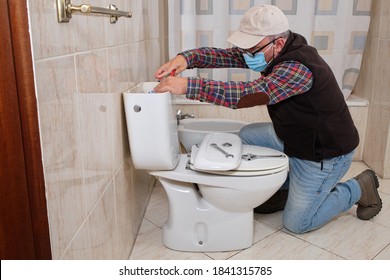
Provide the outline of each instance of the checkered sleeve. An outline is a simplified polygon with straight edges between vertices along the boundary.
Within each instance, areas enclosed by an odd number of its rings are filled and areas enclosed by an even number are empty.
[[[269,96],[270,100],[268,104],[269,105],[275,104],[284,100],[290,97],[307,92],[312,86],[313,82],[313,75],[309,68],[307,68],[304,64],[294,61],[288,61],[275,66],[271,74],[263,78],[259,84],[264,92]]]
[[[198,68],[247,68],[245,61],[242,54],[242,49],[236,47],[225,49],[215,48],[203,47],[196,49],[190,50],[179,53],[181,55],[185,58],[188,65],[187,69]]]
[[[312,87],[313,79],[312,73],[304,64],[294,61],[286,61],[275,66],[272,72],[268,75],[252,81],[242,82],[244,81],[234,82],[235,81],[224,82],[201,78],[189,78],[186,98],[203,101],[236,109],[238,101],[243,97],[250,94],[266,94],[269,100],[268,105],[275,104],[293,96],[306,92]]]

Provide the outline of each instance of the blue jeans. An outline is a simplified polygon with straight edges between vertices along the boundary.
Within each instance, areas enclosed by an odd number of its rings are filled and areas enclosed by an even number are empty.
[[[345,182],[339,182],[348,170],[352,162],[354,151],[338,157],[323,160],[322,167],[320,162],[304,160],[293,157],[289,157],[289,173],[288,178],[281,189],[288,189],[288,197],[283,216],[283,225],[290,231],[296,233],[304,233],[318,228],[322,226],[340,213],[348,210],[360,199],[361,193],[360,187],[355,179],[351,179]],[[272,123],[254,123],[243,127],[240,132],[240,136],[244,144],[262,146],[272,148],[280,151],[284,151],[284,144],[277,136],[274,130]]]

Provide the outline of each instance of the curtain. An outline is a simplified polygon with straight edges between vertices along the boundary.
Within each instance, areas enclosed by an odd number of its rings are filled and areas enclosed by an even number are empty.
[[[240,20],[244,13],[251,7],[261,4],[271,4],[279,7],[286,15],[289,21],[291,30],[304,36],[310,45],[315,47],[324,60],[329,64],[334,73],[345,98],[349,96],[353,89],[359,73],[370,21],[371,0],[169,0],[169,54],[171,58],[181,51],[205,46],[225,48],[232,47],[226,40],[231,33],[238,29]],[[224,81],[243,81],[256,79],[261,74],[245,69],[195,69],[183,72],[183,76],[195,76]]]

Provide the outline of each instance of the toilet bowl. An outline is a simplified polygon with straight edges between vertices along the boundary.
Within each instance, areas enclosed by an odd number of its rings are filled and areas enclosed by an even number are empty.
[[[167,193],[169,204],[168,220],[163,226],[163,244],[169,248],[180,251],[205,252],[238,250],[250,247],[253,242],[253,209],[264,202],[278,190],[287,178],[288,166],[288,157],[277,150],[255,146],[243,145],[238,135],[226,133],[210,133],[205,137],[200,145],[193,146],[189,154],[180,154],[176,119],[172,104],[172,97],[170,93],[154,94],[146,94],[155,85],[152,83],[142,83],[124,93],[124,101],[132,161],[135,168],[145,170],[158,179]]]

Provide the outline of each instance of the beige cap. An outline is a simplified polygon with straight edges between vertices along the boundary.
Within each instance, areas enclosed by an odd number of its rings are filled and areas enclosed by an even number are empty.
[[[236,46],[243,49],[248,49],[253,47],[263,40],[266,36],[279,34],[289,30],[289,24],[287,19],[283,12],[278,7],[271,5],[259,5],[251,8],[245,13],[240,22],[239,30],[236,31],[226,40]]]

